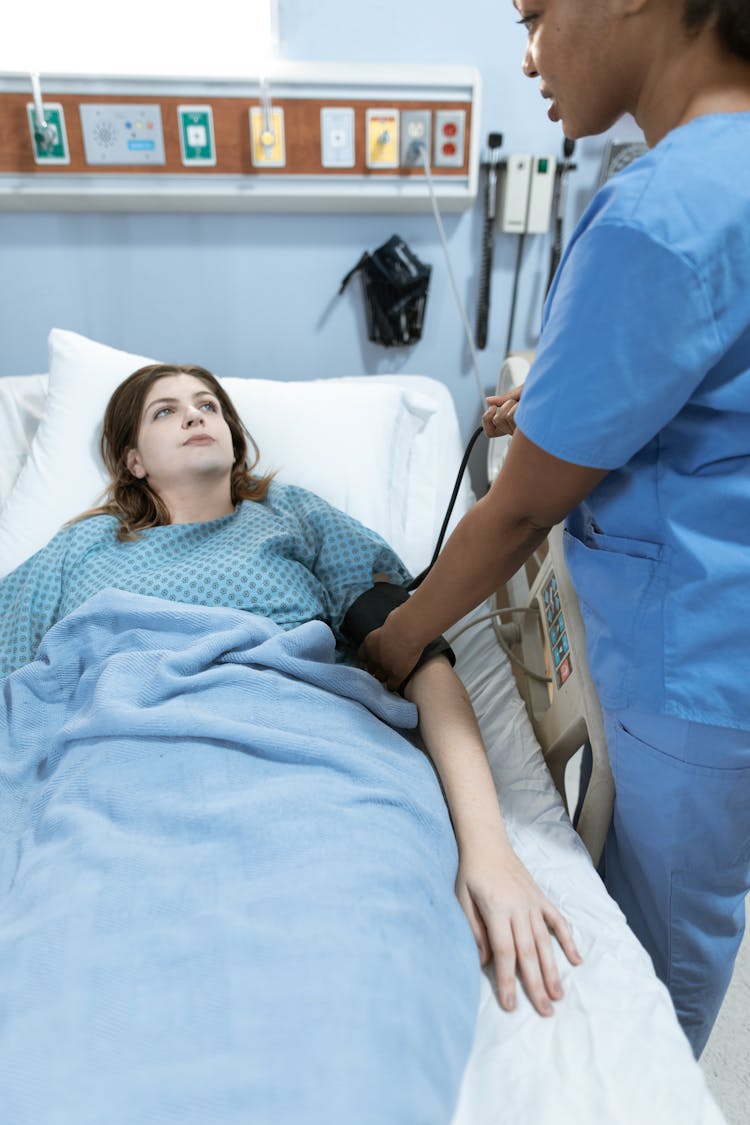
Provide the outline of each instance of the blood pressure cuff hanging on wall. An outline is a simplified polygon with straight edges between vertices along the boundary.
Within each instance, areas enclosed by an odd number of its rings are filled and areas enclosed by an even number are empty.
[[[387,347],[410,345],[421,338],[431,267],[422,263],[398,235],[394,235],[371,254],[365,251],[359,261],[342,281],[339,292],[342,293],[353,275],[359,271],[362,279],[369,340]]]
[[[403,587],[389,582],[377,582],[353,602],[342,621],[341,631],[349,643],[357,650],[368,634],[382,625],[391,611],[408,600],[410,593]],[[455,654],[443,636],[439,636],[425,647],[413,670],[399,686],[399,691],[403,694],[403,689],[415,671],[436,655],[445,655],[453,667],[455,663]]]

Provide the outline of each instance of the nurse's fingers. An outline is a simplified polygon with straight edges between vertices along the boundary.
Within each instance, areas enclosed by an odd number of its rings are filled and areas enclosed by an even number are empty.
[[[482,424],[485,434],[490,438],[506,435],[511,435],[516,429],[514,418],[515,413],[518,407],[518,402],[513,399],[508,399],[499,406],[490,405],[482,417]]]

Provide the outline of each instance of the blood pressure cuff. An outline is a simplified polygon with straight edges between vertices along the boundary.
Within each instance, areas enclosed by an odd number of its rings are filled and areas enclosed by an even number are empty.
[[[390,612],[408,600],[409,596],[407,589],[396,584],[385,582],[377,582],[353,602],[342,621],[341,632],[349,643],[357,650],[369,633],[383,625]],[[399,686],[399,692],[403,695],[403,690],[414,672],[436,655],[445,655],[453,667],[455,664],[455,653],[442,635],[431,641],[424,649],[413,670]]]

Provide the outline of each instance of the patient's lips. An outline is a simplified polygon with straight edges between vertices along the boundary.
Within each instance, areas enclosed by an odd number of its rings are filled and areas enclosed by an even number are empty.
[[[211,444],[216,440],[209,435],[204,433],[196,434],[192,436],[183,443],[184,445]]]

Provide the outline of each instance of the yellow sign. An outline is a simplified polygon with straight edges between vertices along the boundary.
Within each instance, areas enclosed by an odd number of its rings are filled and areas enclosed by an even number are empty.
[[[285,163],[284,110],[274,106],[267,116],[262,106],[250,108],[251,137],[251,158],[254,166],[283,167]]]
[[[398,167],[399,140],[399,116],[397,110],[367,110],[367,166],[372,167]]]

